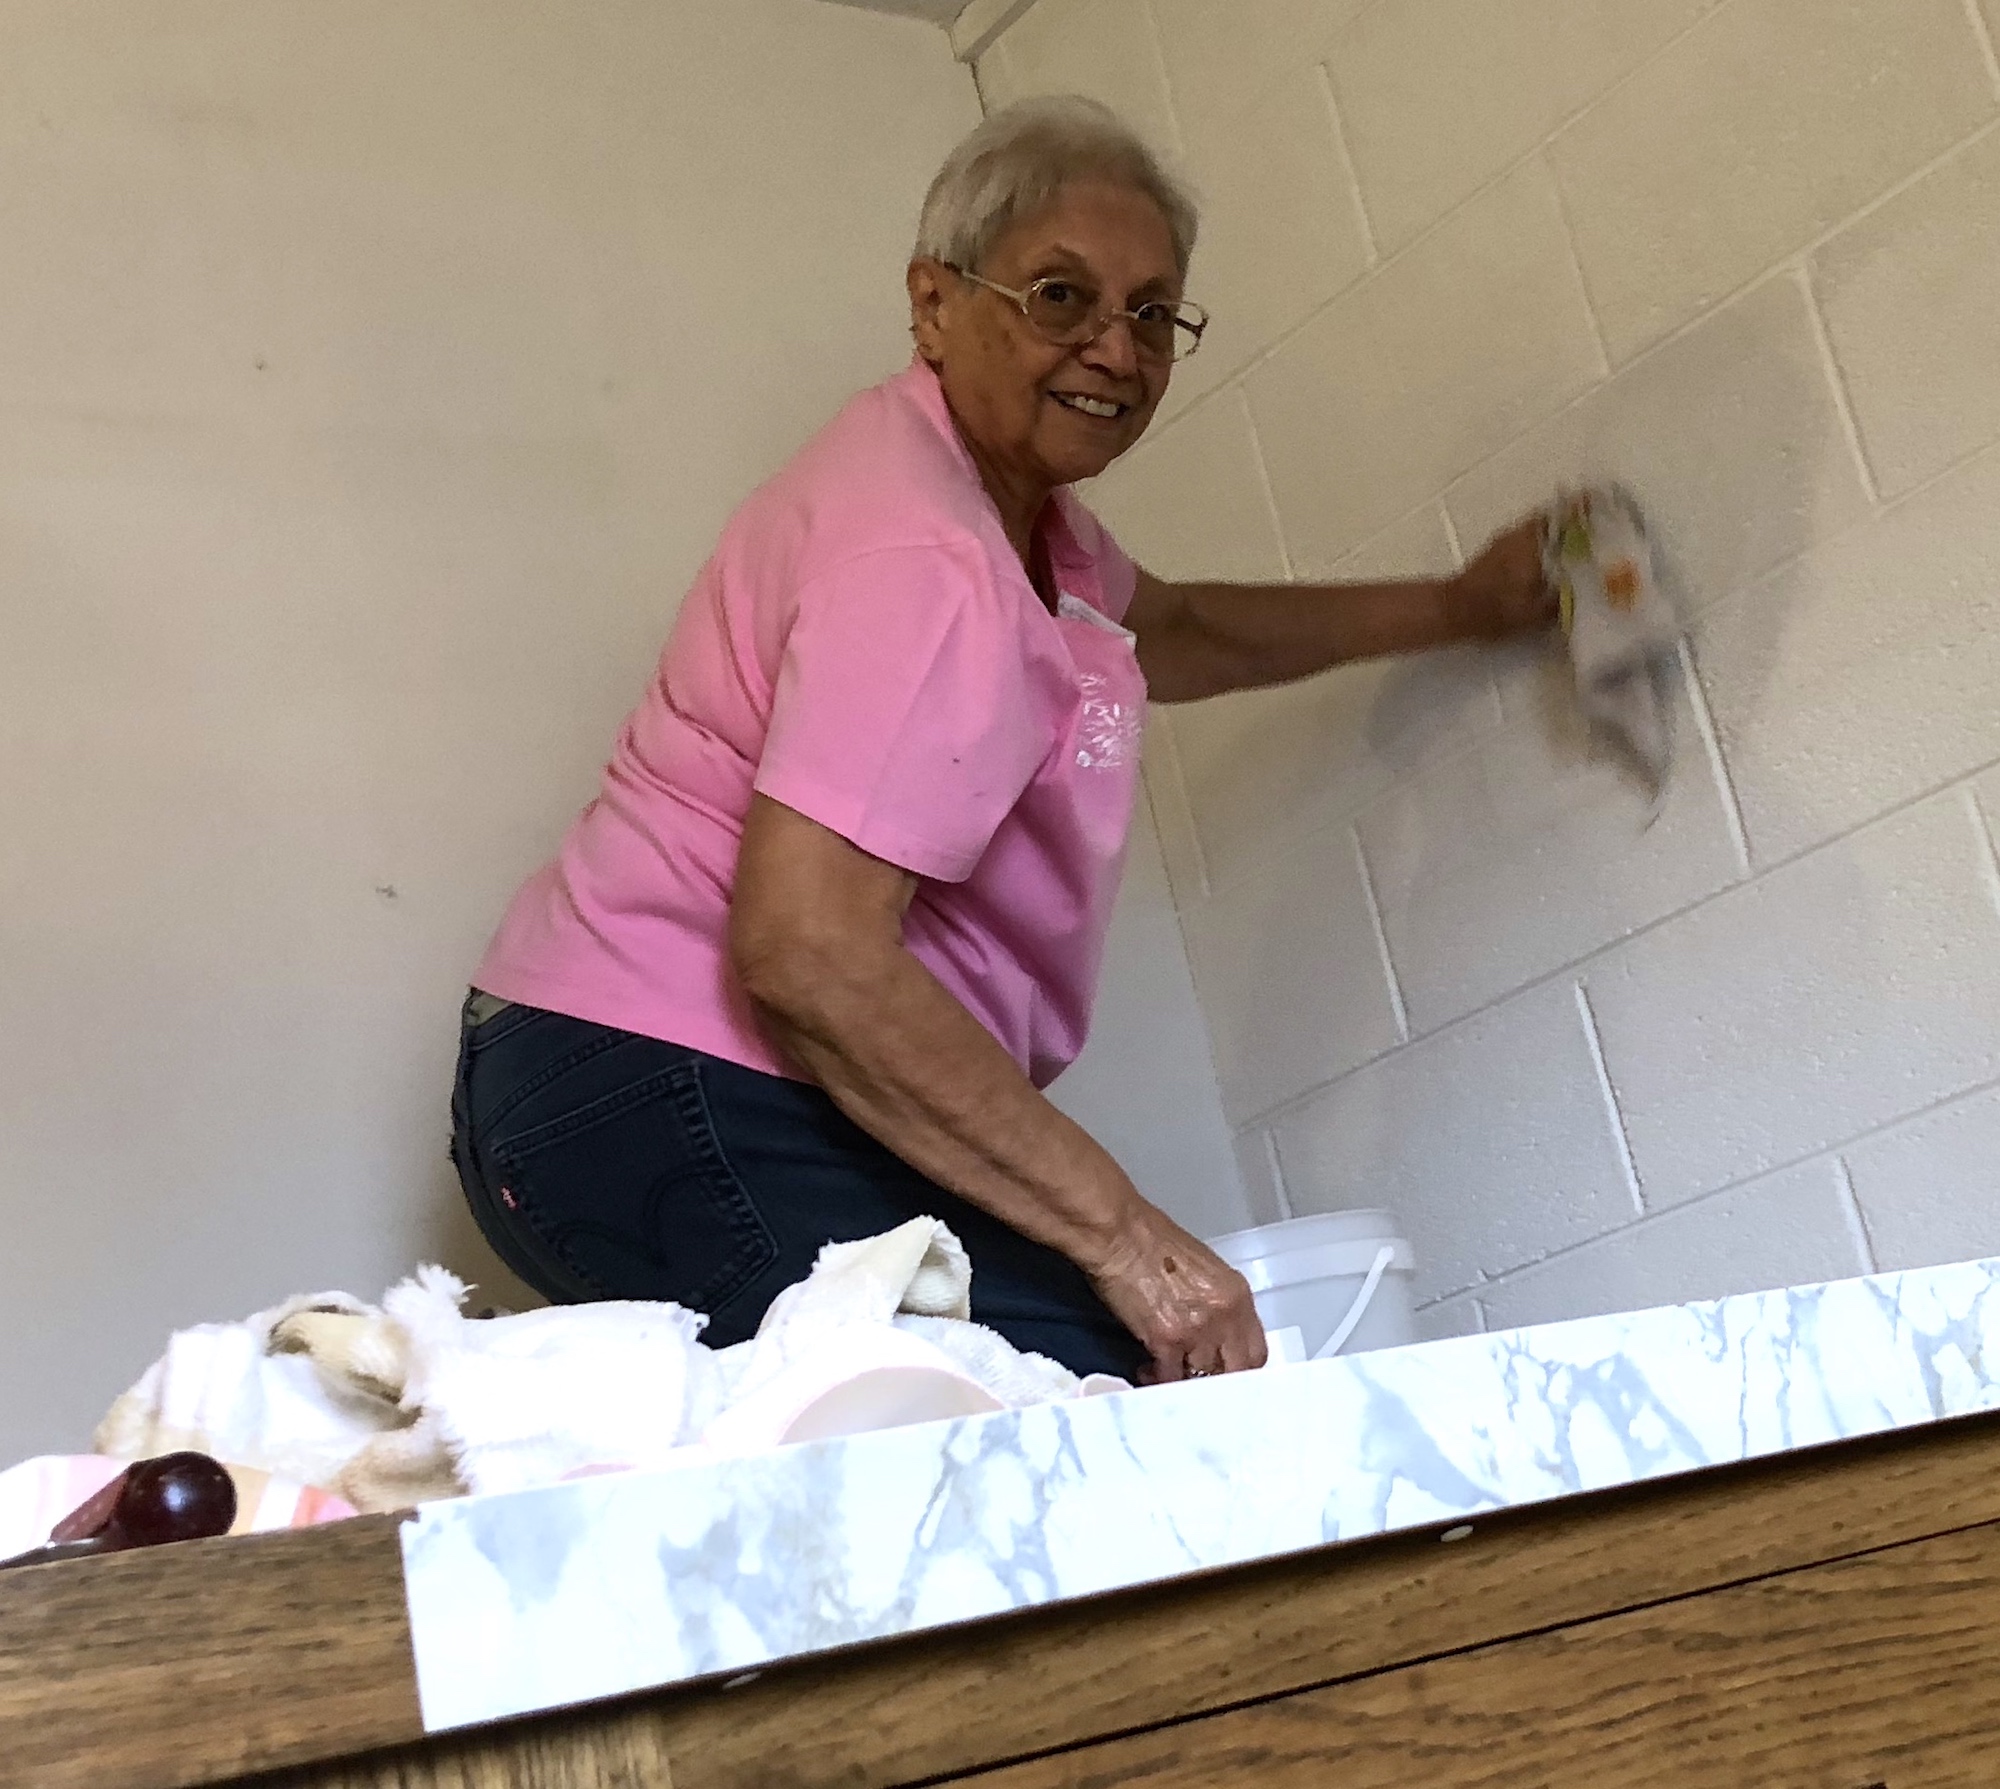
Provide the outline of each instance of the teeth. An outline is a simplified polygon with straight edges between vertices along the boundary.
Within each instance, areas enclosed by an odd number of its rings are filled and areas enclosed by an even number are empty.
[[[1115,403],[1078,394],[1055,394],[1058,402],[1091,416],[1106,419],[1114,419],[1123,413],[1123,406]]]

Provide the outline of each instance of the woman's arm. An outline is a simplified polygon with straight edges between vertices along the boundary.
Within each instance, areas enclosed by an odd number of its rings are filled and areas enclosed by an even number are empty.
[[[1144,1199],[1106,1151],[1037,1092],[998,1043],[902,944],[902,924],[918,879],[777,802],[756,795],[745,827],[731,907],[731,961],[769,1033],[853,1120],[918,1171],[1082,1266],[1111,1310],[1149,1350],[1157,1379],[1262,1365],[1263,1331],[1243,1278]]]
[[[1293,681],[1345,662],[1416,651],[1469,640],[1494,639],[1546,627],[1555,619],[1556,601],[1542,574],[1541,522],[1535,518],[1500,535],[1463,571],[1450,578],[1367,584],[1266,586],[1163,582],[1142,571],[1126,623],[1137,636],[1137,649],[1153,700],[1176,703]]]

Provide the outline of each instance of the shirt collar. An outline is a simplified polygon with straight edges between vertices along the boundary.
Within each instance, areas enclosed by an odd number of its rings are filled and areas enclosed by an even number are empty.
[[[894,381],[947,444],[957,463],[991,504],[976,465],[952,415],[937,370],[920,355],[913,355],[911,365]],[[1087,575],[1094,571],[1094,561],[1082,544],[1076,524],[1078,501],[1067,487],[1056,488],[1046,514],[1045,536],[1052,563],[1073,574]]]

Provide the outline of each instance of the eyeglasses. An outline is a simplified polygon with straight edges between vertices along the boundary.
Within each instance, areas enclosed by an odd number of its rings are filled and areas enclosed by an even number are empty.
[[[1132,310],[1102,306],[1099,292],[1072,276],[1045,276],[1016,291],[955,266],[950,271],[1011,301],[1037,333],[1054,345],[1075,348],[1097,341],[1117,319],[1128,322],[1137,355],[1153,362],[1173,362],[1195,354],[1210,319],[1201,305],[1152,301]]]

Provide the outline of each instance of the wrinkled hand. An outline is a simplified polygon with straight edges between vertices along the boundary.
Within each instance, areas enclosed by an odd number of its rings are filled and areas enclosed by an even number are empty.
[[[1142,1202],[1091,1278],[1105,1304],[1148,1350],[1151,1361],[1140,1377],[1149,1384],[1259,1367],[1267,1360],[1264,1333],[1246,1280],[1215,1253],[1156,1208]]]
[[[1536,514],[1496,536],[1448,585],[1448,597],[1455,623],[1464,637],[1495,640],[1552,627],[1558,616],[1558,599],[1545,578],[1542,557],[1543,518]]]

